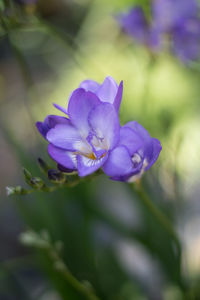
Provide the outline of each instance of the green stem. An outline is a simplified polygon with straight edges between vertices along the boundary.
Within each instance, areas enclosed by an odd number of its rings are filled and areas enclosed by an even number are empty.
[[[77,291],[87,298],[87,299],[92,300],[99,300],[99,298],[95,295],[90,287],[88,287],[77,280],[69,271],[65,266],[61,271],[64,277],[71,286]]]
[[[40,250],[42,255],[44,255],[51,267],[53,272],[59,272],[63,279],[68,282],[71,287],[82,296],[81,299],[96,300],[100,300],[96,295],[91,285],[85,284],[74,277],[61,257],[60,252],[62,248],[62,242],[58,241],[54,243],[51,239],[49,233],[45,230],[41,231],[41,233],[38,233],[32,230],[28,230],[30,231],[25,232],[20,235],[20,240],[23,245],[36,248],[38,250]]]
[[[56,250],[50,243],[46,248],[47,251],[50,258],[53,262],[57,271],[61,273],[63,277],[77,292],[81,294],[89,300],[100,300],[95,294],[93,290],[93,288],[88,285],[82,283],[73,276]]]
[[[176,245],[177,250],[177,254],[180,259],[181,257],[181,247],[179,239],[172,225],[168,219],[163,213],[162,211],[157,208],[149,197],[145,192],[141,186],[140,184],[133,184],[134,192],[135,192],[146,207],[151,213],[153,216],[168,233],[174,241]]]

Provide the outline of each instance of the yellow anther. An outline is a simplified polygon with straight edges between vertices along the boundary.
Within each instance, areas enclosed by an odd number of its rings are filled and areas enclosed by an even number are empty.
[[[94,152],[88,153],[74,152],[74,154],[78,155],[82,155],[92,160],[96,160],[97,158]],[[102,154],[100,158],[100,159],[104,157],[105,157],[106,153],[106,152]]]
[[[96,160],[96,157],[94,153],[93,152],[89,154],[88,157],[89,159]]]

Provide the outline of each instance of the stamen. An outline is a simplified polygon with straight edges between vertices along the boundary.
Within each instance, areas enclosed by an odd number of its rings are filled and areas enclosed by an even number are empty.
[[[73,152],[77,155],[81,155],[88,158],[92,160],[96,160],[96,157],[94,153],[93,152],[89,153],[85,153],[77,151],[78,152]]]
[[[94,153],[93,152],[87,155],[84,155],[90,159],[95,160],[96,160],[96,157]]]
[[[105,157],[107,152],[104,152],[106,153],[102,154],[100,158],[101,158]]]
[[[87,157],[92,160],[97,160],[97,158],[94,152],[93,152],[89,154],[82,154],[86,157]],[[106,153],[106,152],[102,154],[98,159],[100,159],[104,157],[105,157]]]
[[[88,153],[77,152],[79,151],[73,153],[76,155],[81,155],[88,158],[92,160],[97,160],[97,158],[94,152]],[[98,159],[100,159],[104,157],[105,157],[105,156],[107,152],[103,153]]]

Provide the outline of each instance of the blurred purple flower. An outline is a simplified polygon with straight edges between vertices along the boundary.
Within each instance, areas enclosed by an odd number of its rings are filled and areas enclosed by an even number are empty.
[[[198,19],[192,18],[185,20],[182,25],[181,23],[180,25],[175,27],[172,33],[172,49],[176,56],[184,62],[187,63],[192,60],[197,60],[200,56],[200,20]]]
[[[145,129],[136,122],[131,122],[122,127],[120,125],[118,114],[119,107],[122,95],[122,81],[118,87],[112,77],[107,77],[101,85],[93,81],[85,81],[81,83],[79,88],[74,91],[70,97],[67,110],[57,105],[55,106],[68,115],[68,118],[51,115],[46,117],[44,122],[37,122],[36,125],[39,131],[49,142],[48,150],[49,154],[58,164],[59,169],[66,172],[73,171],[78,171],[79,176],[85,176],[90,174],[102,167],[103,171],[114,180],[126,181],[138,179],[157,159],[161,150],[161,146],[159,141],[151,137]],[[120,97],[116,96],[120,93]]]
[[[161,39],[160,38],[160,32],[155,25],[154,28],[147,20],[147,19],[143,11],[142,7],[139,6],[135,6],[125,13],[122,13],[116,17],[123,30],[135,40],[145,45],[151,49],[156,50],[160,48]]]
[[[152,15],[154,26],[159,28],[160,31],[170,31],[174,29],[177,25],[181,25],[183,22],[183,20],[187,20],[188,18],[192,18],[198,16],[198,4],[196,0],[153,0],[152,3]]]
[[[117,18],[118,20],[125,32],[131,36],[138,41],[145,44],[148,40],[149,36],[149,27],[145,16],[141,7],[135,6],[137,7],[131,8],[128,12],[120,14]]]
[[[197,60],[200,56],[200,28],[199,7],[196,0],[153,0],[151,8],[152,13],[151,22],[148,22],[141,7],[136,6],[127,13],[123,13],[117,18],[124,31],[134,38],[134,39],[147,46],[152,50],[156,51],[163,49],[163,41],[168,35],[172,52],[181,60],[186,63],[192,60]]]

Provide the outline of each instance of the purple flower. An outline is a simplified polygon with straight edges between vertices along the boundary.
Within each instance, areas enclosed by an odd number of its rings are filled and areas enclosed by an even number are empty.
[[[120,138],[118,146],[113,150],[105,163],[103,167],[104,172],[114,180],[125,181],[134,181],[140,178],[144,172],[148,170],[156,161],[159,155],[162,148],[160,142],[156,139],[151,137],[147,131],[140,124],[135,121],[132,121],[120,128]]]
[[[101,100],[93,93],[85,90],[81,88],[77,88],[73,93],[70,98],[68,106],[68,111],[69,119],[66,119],[66,122],[58,123],[46,133],[46,138],[50,143],[48,147],[49,155],[58,163],[64,167],[71,170],[78,170],[79,176],[85,176],[92,173],[101,167],[106,160],[110,151],[117,145],[119,137],[120,126],[118,116],[113,104],[99,101]]]
[[[159,28],[161,33],[170,35],[171,44],[171,48],[174,54],[181,60],[185,63],[189,62],[189,61],[198,59],[200,55],[200,29],[199,8],[198,4],[196,0],[154,0],[152,9],[153,17],[153,24],[154,28]]]
[[[198,5],[196,0],[153,0],[152,5],[152,12],[153,22],[156,27],[159,27],[159,30],[164,31],[168,31],[173,30],[174,27],[182,23],[182,21],[187,19],[190,18],[196,17],[198,14]]]
[[[164,45],[163,42],[168,35],[170,42],[170,50],[184,62],[198,59],[200,56],[200,28],[199,7],[196,0],[153,0],[151,8],[152,13],[151,16],[151,22],[148,22],[141,7],[137,6],[133,8],[127,13],[121,14],[118,18],[120,24],[126,33],[132,36],[134,39],[147,46],[152,50],[157,51],[162,49]]]
[[[160,30],[158,30],[155,26],[151,26],[150,22],[148,22],[143,10],[140,6],[136,6],[132,8],[128,11],[128,12],[120,14],[117,18],[117,19],[121,26],[124,31],[137,41],[145,45],[153,50],[157,50],[160,46],[161,41],[160,36]]]
[[[45,118],[44,122],[37,122],[36,125],[39,131],[42,135],[49,143],[48,150],[49,154],[58,164],[59,169],[66,172],[73,171],[77,171],[80,177],[86,176],[96,171],[97,169],[102,168],[104,172],[114,180],[127,181],[134,180],[142,175],[157,159],[161,150],[161,146],[159,141],[151,137],[145,129],[136,122],[131,122],[122,127],[120,125],[118,113],[122,95],[122,83],[118,86],[111,77],[107,77],[101,85],[93,81],[85,81],[81,83],[79,88],[74,91],[70,97],[67,110],[57,105],[55,106],[69,116],[67,117],[61,117],[52,115]]]
[[[123,90],[123,81],[120,82],[119,87],[115,81],[111,76],[107,76],[101,85],[95,81],[87,79],[80,83],[79,88],[83,88],[85,91],[89,91],[93,93],[98,97],[101,102],[106,102],[114,105],[115,108],[118,113],[120,106],[122,98]],[[57,104],[54,104],[55,107],[61,111],[68,115],[68,110],[64,108]]]
[[[195,18],[190,18],[192,19],[188,19],[178,26],[175,27],[172,33],[172,47],[173,51],[179,59],[186,63],[190,62],[189,61],[198,59],[200,56],[200,20]]]

